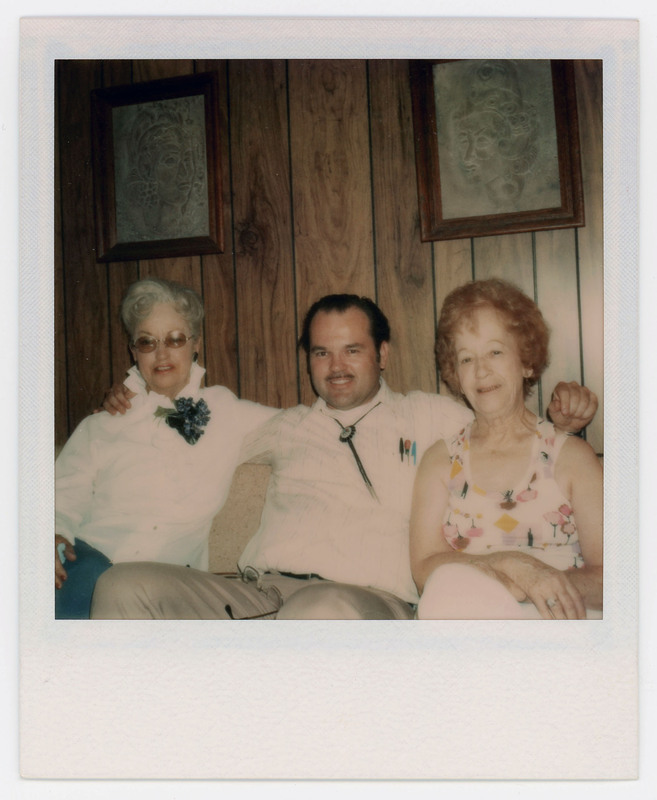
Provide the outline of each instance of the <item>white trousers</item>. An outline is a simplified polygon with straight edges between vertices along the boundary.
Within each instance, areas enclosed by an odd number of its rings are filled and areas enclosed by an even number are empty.
[[[417,619],[453,619],[486,620],[523,619],[530,620],[543,619],[532,602],[519,603],[507,589],[496,579],[485,574],[475,567],[467,564],[446,564],[437,568],[428,578],[418,605]],[[602,619],[602,612],[587,610],[587,619]]]

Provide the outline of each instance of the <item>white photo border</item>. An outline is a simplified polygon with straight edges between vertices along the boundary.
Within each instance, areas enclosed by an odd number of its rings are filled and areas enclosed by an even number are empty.
[[[171,18],[71,18],[23,19],[21,26],[20,273],[19,462],[20,500],[21,770],[26,778],[449,780],[633,779],[637,774],[638,537],[606,537],[605,620],[594,623],[450,623],[256,622],[226,625],[210,622],[54,622],[52,604],[53,426],[53,63],[58,58],[375,58],[418,58],[434,56],[439,41],[441,57],[598,58],[603,60],[605,228],[605,421],[608,432],[605,456],[605,530],[638,531],[637,406],[638,374],[638,187],[637,183],[638,31],[636,22],[619,20]]]

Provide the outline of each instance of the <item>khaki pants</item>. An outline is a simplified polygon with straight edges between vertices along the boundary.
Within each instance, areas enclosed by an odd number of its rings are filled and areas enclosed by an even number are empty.
[[[414,611],[412,606],[385,591],[329,581],[316,577],[294,577],[272,573],[261,573],[249,567],[242,574],[219,575],[173,565],[140,562],[117,564],[102,575],[96,585],[91,610],[91,618],[96,619],[412,619]]]

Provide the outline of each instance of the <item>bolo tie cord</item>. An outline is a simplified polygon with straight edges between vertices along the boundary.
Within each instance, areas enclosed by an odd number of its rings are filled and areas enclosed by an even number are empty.
[[[363,415],[354,423],[348,426],[344,426],[338,419],[334,418],[341,429],[339,436],[340,441],[349,445],[357,466],[365,484],[373,498],[378,502],[380,502],[373,486],[367,474],[352,440],[356,432],[356,425],[380,404],[379,402]]]

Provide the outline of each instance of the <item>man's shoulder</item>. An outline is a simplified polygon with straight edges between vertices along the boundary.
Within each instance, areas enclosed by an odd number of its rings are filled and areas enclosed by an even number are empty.
[[[414,427],[416,435],[430,441],[449,436],[461,429],[472,419],[472,412],[463,405],[450,397],[436,393],[414,390],[406,394],[392,393],[388,403],[390,409],[397,416]]]
[[[276,415],[275,419],[281,422],[298,424],[318,410],[317,402],[311,406],[301,404],[288,408],[282,410]]]
[[[387,402],[420,407],[432,407],[446,411],[462,412],[465,407],[460,403],[448,396],[436,393],[417,390],[413,390],[406,393],[400,393],[394,392],[388,388],[388,393]]]

